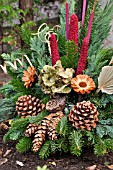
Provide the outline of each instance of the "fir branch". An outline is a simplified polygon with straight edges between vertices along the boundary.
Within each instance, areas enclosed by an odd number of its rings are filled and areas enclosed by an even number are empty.
[[[78,60],[77,54],[76,56],[75,51],[77,51],[74,41],[67,41],[66,44],[66,48],[65,46],[66,50],[66,56],[61,57],[61,62],[63,67],[66,68],[74,68],[74,70],[77,66]]]
[[[60,56],[65,56],[66,54],[65,47],[66,49],[66,37],[59,32],[61,31],[55,33],[59,34],[58,35],[58,48]]]
[[[39,152],[39,157],[42,159],[47,158],[50,154],[50,148],[51,142],[52,141],[49,140],[45,141],[45,142],[42,146]]]
[[[57,150],[61,153],[63,152],[66,153],[69,151],[69,146],[68,139],[67,138],[62,136],[62,137],[57,140],[56,143]]]
[[[36,123],[40,124],[44,117],[48,115],[50,113],[46,110],[43,110],[42,112],[37,115],[39,116],[35,116],[29,117],[29,123],[31,123],[38,124]]]
[[[107,149],[110,153],[112,151],[113,153],[113,139],[108,138],[106,139],[105,140],[105,144],[107,148]]]
[[[6,133],[4,137],[4,141],[7,141],[11,139],[13,140],[17,140],[21,138],[23,135],[24,137],[24,133],[28,124],[29,124],[29,118],[20,118],[16,120],[15,120],[12,122],[10,130]]]
[[[104,9],[99,8],[99,10],[97,12],[95,18],[94,16],[94,20],[92,28],[91,37],[90,41],[89,50],[88,54],[90,57],[95,54],[100,50],[103,43],[103,40],[108,37],[111,26],[110,24],[112,15],[113,7],[112,0],[110,0],[106,5],[104,8]]]
[[[77,131],[73,130],[70,134],[69,139],[70,147],[70,151],[73,155],[80,156],[82,151],[82,147],[83,143],[82,139],[82,135],[81,131]]]
[[[51,139],[51,141],[50,145],[51,143],[50,147],[51,153],[55,153],[57,150],[57,148],[56,141],[52,141]]]
[[[90,0],[88,3],[85,17],[84,26],[85,27],[81,28],[79,36],[79,41],[80,47],[81,47],[83,40],[86,36],[87,35],[88,27],[89,20],[92,9],[92,8],[94,1],[95,0]],[[97,11],[97,5],[95,10]]]
[[[3,139],[4,141],[15,140],[19,139],[21,136],[21,131],[19,130],[11,129],[4,135]]]
[[[0,102],[0,122],[8,120],[12,118],[14,118],[15,114],[15,104],[12,99],[12,98],[7,99],[6,97],[4,100],[3,98]]]
[[[18,152],[23,153],[31,149],[32,145],[32,139],[30,138],[24,137],[18,142],[20,143],[16,144],[16,148]]]
[[[98,156],[103,156],[106,152],[107,154],[107,149],[106,144],[103,138],[102,140],[100,137],[97,137],[95,141],[94,148],[94,153]]]
[[[57,126],[57,129],[56,129],[59,134],[65,136],[67,133],[68,127],[67,123],[68,119],[67,121],[67,116],[64,116],[60,121]]]
[[[31,28],[36,25],[35,22],[31,21],[27,21],[29,22],[25,22],[25,23],[20,26],[22,27],[17,27],[17,30],[20,35],[22,40],[28,45],[30,44],[30,40],[32,33],[31,35],[32,31]]]
[[[13,96],[14,94],[13,86],[9,83],[11,82],[8,83],[4,85],[0,88],[0,93],[3,93],[7,99],[8,98],[9,98]]]
[[[26,128],[26,127],[29,123],[29,117],[25,117],[27,118],[20,118],[16,120],[13,121],[11,125],[11,128],[18,130],[21,130],[22,128],[22,130]]]
[[[84,72],[86,74],[92,77],[97,84],[97,77],[98,77],[101,70],[103,66],[107,65],[110,61],[111,59],[112,54],[113,56],[113,50],[111,49],[102,49],[102,50],[97,53],[97,54],[92,56],[88,56],[88,60],[87,63],[88,61],[87,67]]]
[[[87,138],[90,143],[91,144],[89,145],[94,144],[95,140],[95,132],[93,131],[85,131],[84,134]],[[86,143],[87,145],[87,140]],[[84,142],[85,142],[85,141],[84,140]]]
[[[102,120],[100,118],[99,123],[96,128],[96,132],[99,137],[102,138],[106,136],[110,136],[108,137],[113,138],[113,129],[112,131],[113,127],[113,119],[109,118],[110,119]]]
[[[14,78],[16,79],[12,79],[10,83],[13,87],[14,91],[17,93],[23,93],[23,95],[26,95],[31,94],[31,89],[27,89],[24,85],[24,82],[21,82],[23,81],[18,78]]]

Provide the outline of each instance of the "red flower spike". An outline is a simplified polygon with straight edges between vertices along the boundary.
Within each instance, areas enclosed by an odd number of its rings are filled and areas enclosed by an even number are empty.
[[[78,18],[76,14],[72,14],[71,18],[70,19],[70,23],[69,36],[69,40],[72,40],[70,41],[74,40],[75,43],[78,48]]]
[[[56,36],[53,34],[51,34],[50,38],[50,42],[51,54],[52,62],[52,66],[54,66],[59,59],[60,61],[60,58],[58,50],[58,45],[56,40]]]
[[[85,37],[83,41],[81,49],[80,56],[78,63],[78,67],[76,73],[76,75],[81,74],[82,74],[86,66],[86,64],[88,53],[88,49],[89,41],[88,37]]]

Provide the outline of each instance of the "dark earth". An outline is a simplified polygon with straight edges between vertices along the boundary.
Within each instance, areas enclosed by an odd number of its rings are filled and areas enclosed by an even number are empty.
[[[37,170],[37,166],[40,166],[47,165],[47,167],[51,170],[106,170],[113,169],[113,153],[108,153],[104,156],[102,157],[98,157],[93,154],[93,150],[88,148],[83,149],[83,152],[81,156],[79,157],[73,156],[69,154],[63,154],[61,155],[58,153],[54,155],[51,155],[48,159],[44,160],[40,159],[37,154],[35,154],[31,152],[27,152],[23,154],[18,153],[15,148],[16,142],[12,141],[11,141],[7,143],[3,141],[3,137],[4,135],[7,131],[5,126],[1,125],[0,128],[0,170]],[[4,82],[7,82],[11,79],[1,71],[1,68],[0,70],[0,85],[1,87]],[[18,165],[17,162],[18,161],[21,163],[23,163],[23,166]],[[0,97],[2,100],[2,96],[0,93]]]

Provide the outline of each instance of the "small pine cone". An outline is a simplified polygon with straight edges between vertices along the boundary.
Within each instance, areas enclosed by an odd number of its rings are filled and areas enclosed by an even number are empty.
[[[25,69],[22,79],[23,83],[24,81],[24,87],[25,85],[27,89],[28,88],[31,87],[36,77],[36,69],[32,66],[31,68],[30,65],[26,71]]]
[[[49,124],[47,133],[49,138],[49,139],[53,140],[57,140],[57,137],[56,128],[60,120],[64,115],[63,112],[59,111],[60,112],[53,113],[55,114],[51,120]]]
[[[18,114],[21,118],[23,118],[31,116],[35,116],[39,114],[45,106],[42,103],[38,98],[34,97],[33,97],[30,95],[26,96],[28,95],[23,96],[19,97],[17,102],[16,103],[16,110]]]
[[[93,103],[92,103],[89,101],[84,101],[77,103],[77,105],[73,106],[72,110],[70,110],[69,119],[72,123],[73,121],[73,125],[76,129],[89,130],[89,132],[92,128],[96,128],[96,124],[98,121],[98,112],[96,108]]]
[[[54,113],[52,112],[62,111],[63,111],[63,110],[65,106],[66,101],[66,97],[64,95],[63,97],[59,97],[51,100],[47,102],[46,106],[46,110],[49,110],[47,111]]]
[[[37,124],[29,124],[27,127],[26,132],[25,130],[25,135],[26,137],[30,137],[31,135],[35,133],[35,131],[37,131],[39,125]]]
[[[53,121],[51,121],[48,127],[48,129],[47,133],[50,140],[57,140],[57,135],[56,131],[57,123]]]
[[[33,147],[32,148],[34,152],[38,152],[42,145],[45,140],[45,138],[47,130],[47,124],[45,120],[46,119],[44,119],[41,124],[40,126],[39,124],[37,131],[35,131],[35,134],[34,139],[32,143],[33,143]]]

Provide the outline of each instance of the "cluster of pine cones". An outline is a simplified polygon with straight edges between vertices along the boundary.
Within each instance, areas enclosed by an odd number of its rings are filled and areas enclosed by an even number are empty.
[[[52,140],[56,140],[57,138],[56,127],[58,123],[60,120],[64,115],[62,111],[57,111],[59,112],[49,114],[48,116],[44,117],[44,118],[41,123],[42,124],[37,125],[39,124],[29,124],[26,130],[25,135],[26,137],[30,137],[33,133],[34,135],[34,139],[32,143],[33,143],[33,147],[32,148],[34,152],[37,152],[41,147],[46,138],[46,135],[48,135],[49,139]]]
[[[63,111],[64,107],[65,109],[66,97],[64,96],[55,96],[57,97],[47,102],[46,106],[42,103],[43,102],[35,97],[33,97],[30,95],[27,96],[23,96],[19,97],[17,102],[16,103],[16,110],[18,114],[21,118],[24,118],[30,116],[36,116],[45,108],[51,113],[43,119],[41,123],[42,124],[29,124],[27,128],[25,133],[26,137],[30,137],[33,133],[34,137],[33,144],[33,148],[32,148],[34,152],[37,152],[41,147],[46,138],[47,134],[50,140],[56,140],[58,135],[56,132],[56,127],[61,118],[64,116]],[[73,126],[77,129],[88,130],[92,130],[92,128],[95,128],[98,121],[98,113],[96,107],[89,101],[83,101],[78,103],[72,107],[68,116],[69,117],[69,121],[71,121]]]

